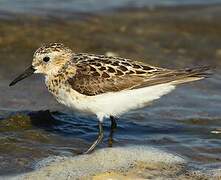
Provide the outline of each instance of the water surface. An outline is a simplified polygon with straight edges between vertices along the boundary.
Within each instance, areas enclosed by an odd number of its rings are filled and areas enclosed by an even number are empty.
[[[53,155],[75,156],[81,151],[85,150],[96,137],[97,131],[97,121],[96,117],[70,111],[56,102],[46,89],[41,76],[34,76],[20,83],[12,88],[8,87],[9,82],[20,72],[30,65],[33,51],[43,43],[50,42],[62,42],[71,47],[76,52],[85,52],[103,54],[111,52],[120,56],[140,60],[155,65],[173,68],[193,67],[199,65],[208,65],[215,66],[214,75],[202,81],[182,85],[170,94],[165,96],[148,107],[129,112],[118,119],[118,128],[115,133],[113,146],[140,145],[153,146],[182,156],[188,159],[193,169],[210,168],[220,167],[221,143],[220,137],[221,115],[221,62],[221,44],[220,39],[221,35],[220,14],[221,7],[212,5],[199,7],[170,7],[151,10],[143,8],[142,10],[133,9],[102,15],[95,15],[80,19],[44,19],[34,16],[19,16],[9,20],[5,19],[0,21],[0,81],[1,96],[0,107],[0,156],[1,160],[0,169],[0,174],[5,175],[31,171],[38,161]],[[105,135],[104,143],[99,148],[108,147],[109,128],[110,124],[108,119],[104,123]]]
[[[160,6],[168,6],[166,7],[174,6],[197,5],[216,4],[220,4],[221,2],[220,0],[187,0],[183,1],[179,0],[110,0],[112,1],[106,0],[66,0],[62,1],[56,0],[46,0],[48,1],[40,0],[31,0],[27,1],[23,0],[15,0],[11,1],[5,0],[0,0],[0,10],[4,12],[16,13],[42,15],[53,15],[60,16],[64,13],[71,12],[98,13],[96,12],[103,11],[101,12],[122,8],[141,8],[145,7],[152,8]]]

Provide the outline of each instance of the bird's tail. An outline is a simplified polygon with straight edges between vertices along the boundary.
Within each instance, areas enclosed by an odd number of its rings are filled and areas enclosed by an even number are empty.
[[[204,67],[199,67],[186,69],[178,71],[178,77],[180,76],[180,78],[177,78],[177,79],[173,81],[174,84],[178,84],[194,81],[200,80],[206,78],[207,78],[212,74],[211,71],[211,67],[207,66],[202,66]]]

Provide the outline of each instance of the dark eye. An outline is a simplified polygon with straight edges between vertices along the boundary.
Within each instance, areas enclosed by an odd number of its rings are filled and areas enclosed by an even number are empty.
[[[44,63],[45,62],[47,62],[51,59],[50,58],[46,56],[46,57],[43,58]]]

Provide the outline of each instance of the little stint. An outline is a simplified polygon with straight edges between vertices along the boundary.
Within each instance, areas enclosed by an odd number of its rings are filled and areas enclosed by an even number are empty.
[[[96,140],[88,149],[85,153],[89,153],[93,151],[96,146],[103,140],[103,128],[102,123],[105,118],[111,118],[111,127],[115,129],[116,125],[115,118],[130,110],[147,106],[151,102],[172,91],[179,84],[203,79],[207,74],[208,67],[199,67],[190,69],[174,70],[152,66],[144,63],[123,58],[81,53],[75,53],[70,49],[62,44],[58,43],[52,43],[41,47],[34,53],[32,65],[22,74],[15,79],[10,85],[11,86],[15,84],[19,81],[35,73],[42,73],[45,77],[45,82],[48,89],[60,103],[65,105],[72,109],[97,115],[98,121],[99,133]]]

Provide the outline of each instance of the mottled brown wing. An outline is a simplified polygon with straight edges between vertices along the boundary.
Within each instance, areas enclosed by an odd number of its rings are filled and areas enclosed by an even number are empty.
[[[127,89],[131,89],[142,84],[146,81],[147,77],[149,77],[166,70],[164,69],[158,68],[137,62],[127,59],[116,57],[111,57],[95,55],[85,54],[74,54],[72,64],[76,69],[76,74],[72,77],[68,79],[68,83],[70,84],[72,88],[82,94],[90,96],[97,95],[102,93],[119,91]]]
[[[168,72],[166,72],[160,73],[156,75],[146,79],[142,84],[135,87],[133,88],[139,88],[151,86],[159,84],[170,83],[168,82],[173,82],[174,85],[184,83],[193,81],[201,79],[207,77],[211,74],[206,71],[210,70],[210,67],[197,67],[195,68],[186,69],[176,70],[168,70]]]
[[[77,71],[76,75],[68,80],[68,81],[72,88],[82,94],[90,96],[97,95],[103,93],[110,92],[114,92],[132,88],[140,84],[144,81],[144,77],[126,75],[122,76],[114,76],[110,78],[101,76],[97,74],[97,72],[92,73],[90,72],[86,73],[82,73],[82,69],[80,67]]]
[[[74,77],[69,78],[68,81],[72,88],[82,94],[90,96],[97,95],[103,93],[121,91],[127,89],[133,89],[171,82],[172,81],[178,80],[193,76],[200,75],[200,73],[204,72],[204,69],[193,70],[186,70],[178,71],[165,69],[152,66],[142,63],[130,60],[116,57],[110,57],[93,55],[85,54],[75,54],[73,58],[73,65],[76,69],[76,73]]]

